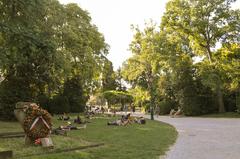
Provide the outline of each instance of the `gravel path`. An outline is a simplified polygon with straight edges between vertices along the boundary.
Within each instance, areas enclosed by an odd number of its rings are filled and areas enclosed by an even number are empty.
[[[155,116],[155,120],[163,121],[172,125],[176,128],[179,134],[178,138],[175,144],[171,147],[166,156],[159,158],[170,159],[240,159],[240,119],[208,118],[171,118],[167,116],[159,116],[157,119]]]

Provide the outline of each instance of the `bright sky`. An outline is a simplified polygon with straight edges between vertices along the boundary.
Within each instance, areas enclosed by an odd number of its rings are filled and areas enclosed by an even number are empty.
[[[121,66],[123,61],[125,61],[132,54],[128,51],[129,45],[133,37],[131,29],[131,24],[137,25],[141,28],[143,28],[146,21],[148,22],[151,19],[158,24],[160,24],[161,17],[165,9],[165,5],[168,0],[59,0],[60,2],[65,4],[68,3],[78,3],[81,8],[89,12],[94,24],[98,27],[99,31],[104,34],[106,42],[110,45],[110,49],[108,57],[113,63],[115,70]]]
[[[113,63],[115,70],[121,66],[123,61],[125,61],[132,54],[128,51],[129,45],[133,37],[133,34],[131,30],[131,24],[137,25],[141,28],[143,28],[146,21],[148,22],[151,19],[158,24],[160,24],[161,17],[165,10],[165,6],[168,0],[59,0],[60,2],[65,4],[70,3],[78,3],[81,8],[89,12],[93,22],[99,29],[100,32],[103,33],[106,41],[110,46],[110,51],[108,57]],[[235,8],[240,8],[240,0],[236,0],[238,1],[232,6]]]

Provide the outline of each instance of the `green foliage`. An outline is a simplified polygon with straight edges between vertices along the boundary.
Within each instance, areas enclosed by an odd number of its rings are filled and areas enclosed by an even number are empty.
[[[64,87],[63,96],[67,99],[69,106],[69,111],[72,112],[83,112],[85,109],[86,104],[88,97],[88,96],[84,90],[82,86],[83,85],[80,77],[76,77],[68,80],[64,83]]]
[[[134,106],[142,107],[146,107],[146,105],[143,105],[148,102],[149,102],[150,98],[150,96],[148,92],[148,91],[145,90],[140,87],[136,86],[136,87],[129,90],[129,92],[133,97],[133,102]]]
[[[102,84],[102,92],[110,90],[115,90],[117,86],[117,84],[115,78],[116,78],[115,75],[115,71],[114,73],[112,62],[110,62],[110,61],[106,59],[106,61],[104,63],[102,75],[102,80],[101,78]]]
[[[139,28],[135,28],[135,32],[133,41],[130,45],[130,50],[132,51],[133,55],[133,56],[126,61],[123,66],[123,77],[128,81],[135,86],[137,85],[148,91],[148,92],[150,96],[150,102],[151,118],[153,121],[153,110],[155,106],[156,100],[156,96],[157,92],[156,89],[157,81],[159,77],[158,72],[160,69],[159,56],[158,51],[156,46],[158,45],[158,33],[156,30],[155,25],[154,25],[150,23],[144,30],[144,31],[139,30]]]
[[[132,43],[130,45],[133,56],[126,61],[123,66],[123,77],[133,85],[133,90],[137,87],[141,87],[143,90],[148,92],[150,96],[150,105],[163,102],[164,108],[168,106],[164,101],[174,101],[176,105],[181,107],[186,115],[197,115],[215,112],[217,104],[219,112],[225,112],[224,99],[224,93],[229,95],[233,93],[239,92],[239,36],[239,10],[232,10],[231,5],[232,1],[219,0],[212,2],[205,0],[198,0],[194,1],[184,0],[173,0],[168,2],[160,27],[160,31],[156,31],[153,25],[148,26],[142,31],[136,28]],[[234,109],[232,100],[225,100],[226,107],[229,111]],[[141,98],[134,97],[134,103],[138,104]],[[220,43],[220,50],[216,47]],[[196,61],[200,56],[202,60]]]
[[[124,82],[127,82],[125,81],[124,80],[122,74],[122,69],[120,68],[118,68],[116,72],[115,70],[115,76],[116,90],[121,91],[126,91],[127,88],[126,87],[124,84]]]
[[[133,99],[132,95],[127,92],[112,90],[110,91],[106,91],[102,93],[104,94],[102,94],[104,98],[108,101],[109,106],[113,105],[114,104],[121,104],[122,108],[123,108],[124,105],[128,103],[132,103]]]
[[[0,98],[5,100],[0,101],[0,107],[6,116],[12,117],[12,111],[16,102],[21,101],[29,101],[38,102],[49,110],[51,110],[49,100],[56,96],[61,96],[63,91],[68,101],[65,107],[70,107],[64,111],[83,111],[83,107],[86,102],[87,94],[94,92],[100,81],[100,73],[109,68],[104,68],[104,62],[108,61],[105,56],[108,51],[108,46],[104,41],[103,35],[99,33],[96,26],[92,24],[91,19],[87,11],[83,10],[76,4],[61,5],[57,0],[48,0],[10,1],[4,0],[0,2],[0,72],[4,79],[0,84],[1,88]],[[81,78],[81,83],[71,82],[80,76]],[[73,93],[64,91],[64,89],[75,92]],[[75,88],[69,88],[72,84]]]
[[[238,93],[236,99],[236,101],[237,111],[240,112],[240,93]]]
[[[49,102],[49,108],[50,106],[49,111],[53,114],[59,114],[68,113],[70,112],[70,108],[68,98],[65,96],[60,94],[55,96],[54,95],[53,100],[52,98]]]
[[[14,107],[15,109],[15,104],[19,101],[23,101],[21,100],[27,101],[31,101],[33,100],[30,88],[26,87],[27,83],[27,82],[21,79],[17,78],[12,78],[12,79],[8,81],[8,80],[3,81],[0,86],[0,119],[5,120],[13,120],[15,119],[13,113]],[[22,84],[19,84],[20,83]]]
[[[193,1],[185,0],[172,0],[167,5],[166,12],[162,19],[161,27],[162,31],[167,32],[168,36],[172,36],[171,41],[178,39],[183,37],[192,42],[188,44],[188,48],[192,49],[191,54],[194,56],[202,56],[206,59],[199,63],[199,68],[202,78],[201,76],[202,81],[205,86],[209,87],[216,92],[216,101],[218,101],[219,111],[224,112],[225,110],[223,100],[223,90],[225,86],[226,78],[226,73],[221,67],[221,62],[219,62],[219,56],[215,56],[217,55],[216,47],[218,43],[225,44],[234,43],[239,42],[239,37],[240,33],[239,28],[239,10],[231,10],[231,4],[235,0],[226,1],[228,0],[217,0],[213,2],[208,0],[197,0]]]
[[[238,110],[237,105],[238,107],[237,102],[237,93],[235,92],[225,92],[225,96],[224,96],[225,98],[225,102],[224,100],[225,104],[227,113],[228,112],[236,112]]]
[[[171,109],[176,109],[176,103],[173,101],[167,100],[163,100],[162,102],[161,100],[157,106],[160,108],[160,114],[165,115],[170,113]]]

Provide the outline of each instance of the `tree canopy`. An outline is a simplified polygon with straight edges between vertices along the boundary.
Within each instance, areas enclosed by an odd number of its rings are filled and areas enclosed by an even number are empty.
[[[135,33],[130,48],[133,55],[123,64],[123,77],[132,85],[134,89],[139,87],[150,94],[151,108],[159,107],[165,110],[166,102],[170,103],[169,107],[173,108],[178,106],[182,107],[185,115],[196,115],[218,111],[220,112],[236,110],[236,97],[239,93],[239,55],[238,57],[240,40],[239,31],[239,10],[233,10],[231,6],[235,0],[219,0],[215,1],[201,0],[170,0],[167,4],[159,29],[153,25],[147,25],[143,31],[136,28]]]
[[[41,104],[54,113],[59,113],[67,111],[82,111],[88,98],[90,93],[95,91],[100,82],[100,76],[104,69],[105,64],[107,60],[106,56],[108,52],[108,45],[106,44],[103,36],[92,22],[89,13],[81,8],[76,4],[61,5],[57,0],[32,0],[28,1],[18,0],[2,0],[0,4],[0,70],[4,80],[0,84],[0,107],[1,117],[8,117],[13,118],[10,115],[16,102],[21,101],[35,101]],[[54,101],[61,99],[68,106],[62,107],[53,103],[63,103]]]

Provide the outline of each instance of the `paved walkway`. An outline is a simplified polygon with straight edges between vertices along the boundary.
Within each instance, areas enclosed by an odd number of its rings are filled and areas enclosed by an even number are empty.
[[[172,125],[176,128],[179,134],[178,138],[176,142],[170,149],[170,150],[165,157],[159,157],[166,159],[240,159],[240,119],[206,118],[171,118],[167,116],[159,116],[157,119],[155,116],[155,120],[163,121]]]

